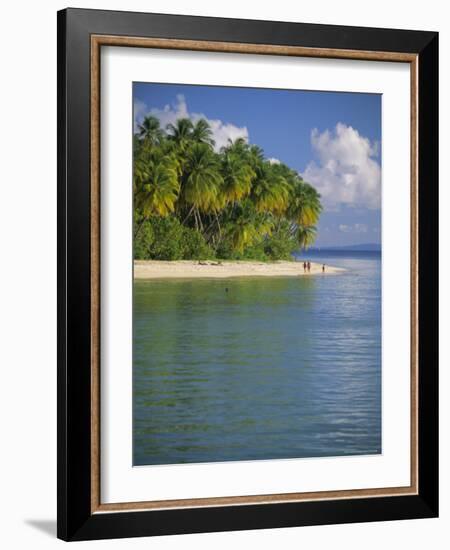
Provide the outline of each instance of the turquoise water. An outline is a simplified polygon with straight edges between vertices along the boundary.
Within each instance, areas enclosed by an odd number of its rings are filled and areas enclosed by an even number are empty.
[[[381,263],[379,254],[355,252],[308,253],[310,260],[347,268],[346,272],[338,275],[283,278],[168,280],[134,282],[133,444],[133,464],[139,465],[375,454],[381,452]]]

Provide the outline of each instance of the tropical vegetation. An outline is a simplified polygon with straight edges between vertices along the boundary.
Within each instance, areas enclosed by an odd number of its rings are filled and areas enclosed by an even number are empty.
[[[158,118],[146,116],[134,136],[134,254],[136,259],[176,260],[181,259],[255,259],[262,260],[291,259],[294,251],[314,243],[317,222],[321,212],[320,196],[314,188],[303,180],[297,172],[281,162],[266,159],[262,149],[239,138],[216,151],[211,127],[204,118],[194,122],[187,118],[182,118],[162,129]]]

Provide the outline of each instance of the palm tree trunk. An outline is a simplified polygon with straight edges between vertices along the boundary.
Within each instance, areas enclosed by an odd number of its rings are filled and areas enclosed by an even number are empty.
[[[140,231],[144,224],[148,219],[148,217],[144,217],[138,226],[136,230],[134,235],[134,239],[136,239]]]
[[[222,235],[220,222],[219,217],[217,213],[218,212],[215,212],[215,216],[219,232],[219,237],[223,236]]]
[[[201,219],[201,215],[198,209],[196,209],[196,214],[198,218],[198,224],[201,232],[203,233],[204,227],[203,229],[203,224]]]
[[[189,218],[192,214],[194,210],[195,206],[193,205],[189,211],[189,212],[185,218],[182,223],[183,226],[185,223]]]
[[[195,227],[198,232],[198,220],[196,210],[194,210],[194,211]]]

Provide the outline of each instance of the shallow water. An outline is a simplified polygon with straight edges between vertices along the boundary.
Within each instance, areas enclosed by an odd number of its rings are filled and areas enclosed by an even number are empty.
[[[372,454],[381,453],[381,263],[379,253],[309,253],[310,260],[346,268],[346,272],[338,275],[299,277],[138,281],[134,283],[133,459],[134,465]]]

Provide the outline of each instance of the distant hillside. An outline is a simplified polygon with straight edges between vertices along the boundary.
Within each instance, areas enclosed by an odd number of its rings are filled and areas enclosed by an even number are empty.
[[[329,246],[315,247],[311,247],[310,250],[337,250],[360,251],[376,251],[381,252],[381,245],[377,243],[363,243],[361,244],[350,245],[342,246]]]

